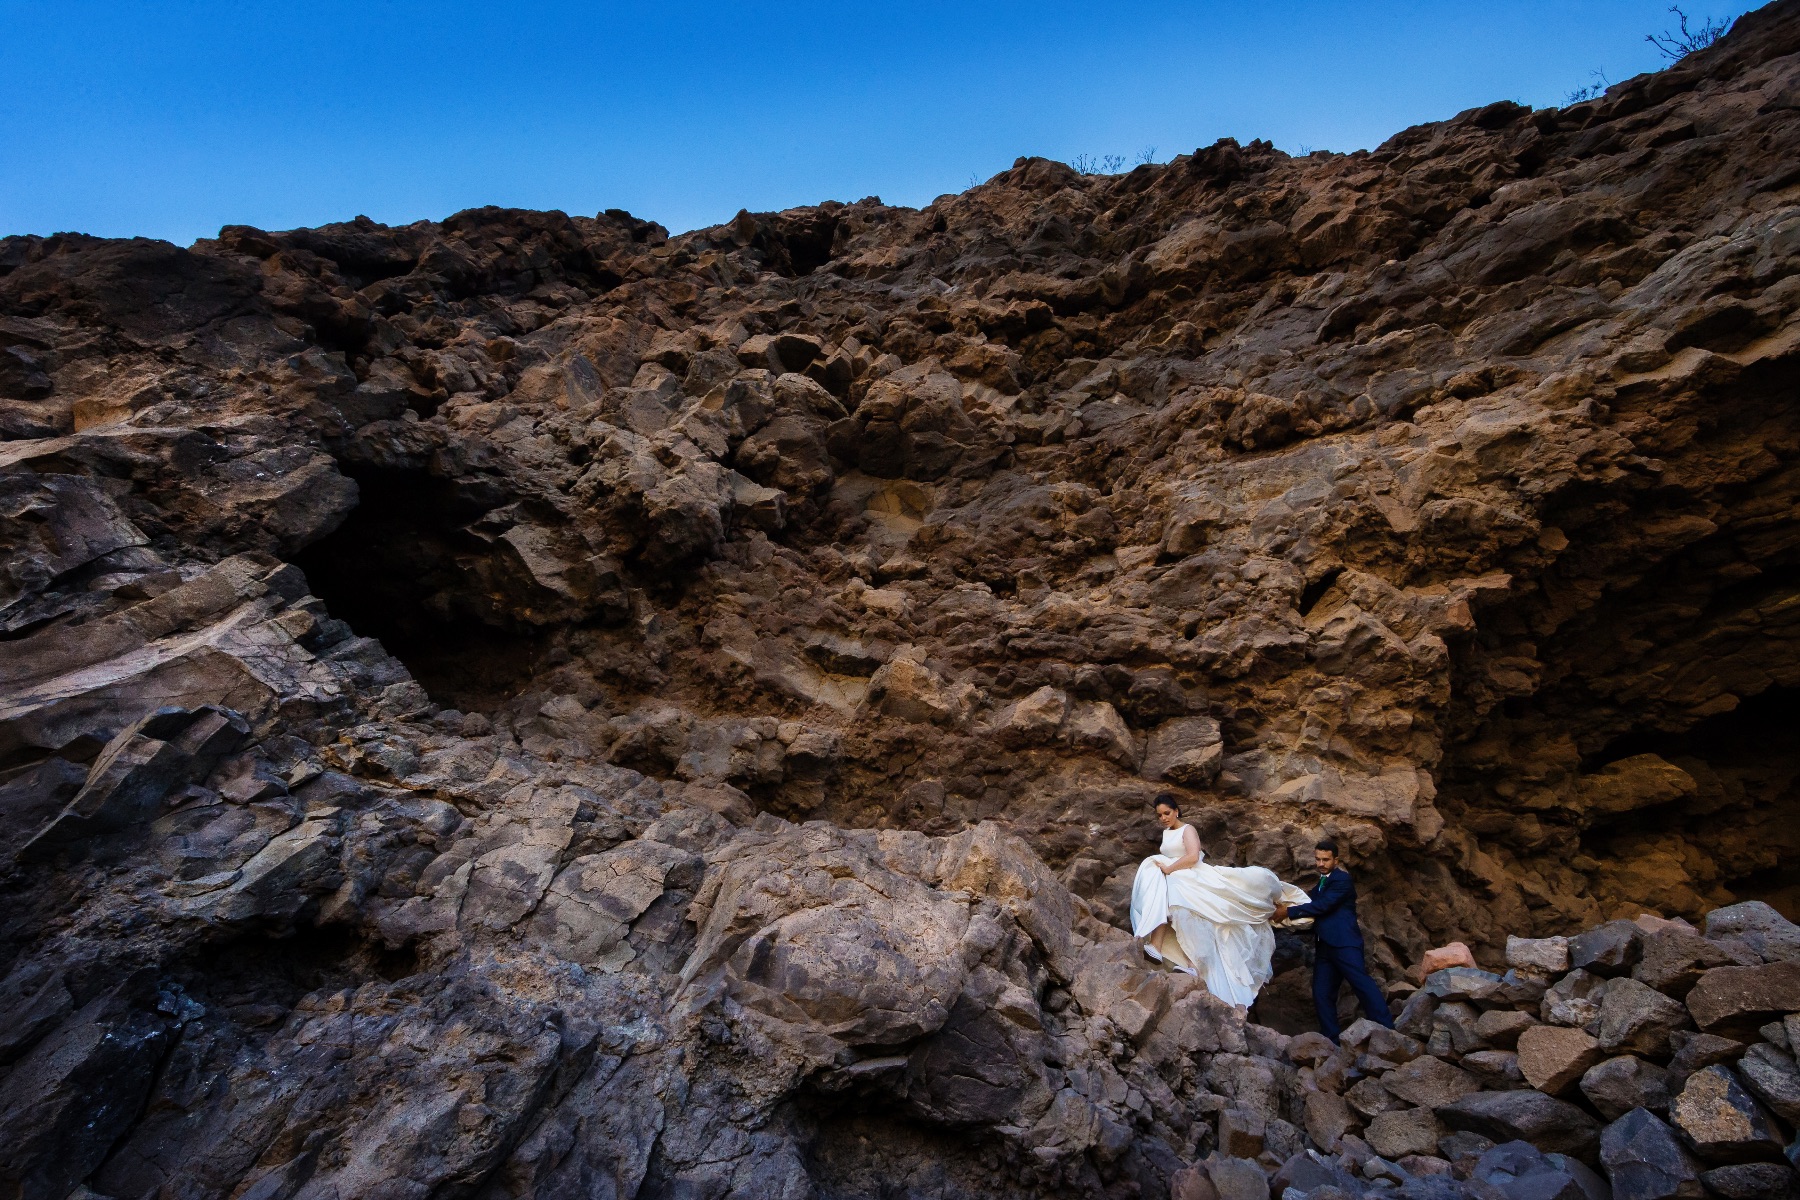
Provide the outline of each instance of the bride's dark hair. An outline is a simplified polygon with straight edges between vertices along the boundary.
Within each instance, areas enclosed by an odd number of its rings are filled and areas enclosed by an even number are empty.
[[[1152,808],[1165,805],[1169,807],[1178,815],[1180,814],[1180,806],[1177,797],[1170,793],[1161,793],[1156,796]]]

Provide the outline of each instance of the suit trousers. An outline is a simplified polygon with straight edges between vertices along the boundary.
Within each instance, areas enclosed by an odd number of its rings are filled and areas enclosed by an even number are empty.
[[[1321,1032],[1336,1043],[1341,1032],[1337,1014],[1337,999],[1340,983],[1348,982],[1356,995],[1366,1016],[1381,1025],[1392,1029],[1393,1021],[1380,988],[1368,973],[1362,946],[1336,947],[1318,943],[1315,948],[1313,975],[1313,996]]]

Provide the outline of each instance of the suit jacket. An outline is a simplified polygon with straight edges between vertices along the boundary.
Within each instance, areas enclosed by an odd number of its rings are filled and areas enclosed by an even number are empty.
[[[1355,887],[1348,872],[1340,866],[1322,877],[1311,893],[1312,899],[1309,903],[1289,907],[1289,917],[1310,917],[1314,919],[1313,930],[1321,944],[1336,947],[1362,947],[1364,943],[1357,917]]]

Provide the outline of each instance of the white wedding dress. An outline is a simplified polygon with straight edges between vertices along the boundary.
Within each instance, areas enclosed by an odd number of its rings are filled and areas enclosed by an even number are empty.
[[[1210,992],[1230,1003],[1248,1007],[1271,977],[1274,936],[1269,920],[1278,901],[1290,905],[1306,903],[1310,898],[1305,892],[1262,867],[1220,867],[1206,863],[1202,851],[1197,865],[1164,875],[1161,866],[1184,856],[1183,826],[1164,832],[1159,854],[1143,861],[1135,879],[1131,904],[1133,935],[1145,939],[1146,954],[1202,976]],[[1173,930],[1174,946],[1158,933],[1166,924]]]

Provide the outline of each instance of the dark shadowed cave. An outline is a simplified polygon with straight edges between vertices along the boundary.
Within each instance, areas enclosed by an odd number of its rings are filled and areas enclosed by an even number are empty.
[[[545,634],[537,627],[509,618],[492,588],[494,544],[469,530],[492,502],[419,471],[366,470],[353,473],[361,492],[357,507],[337,530],[296,555],[293,560],[334,617],[346,622],[358,635],[375,638],[406,666],[437,703],[470,711],[492,710],[532,677],[544,653]]]

